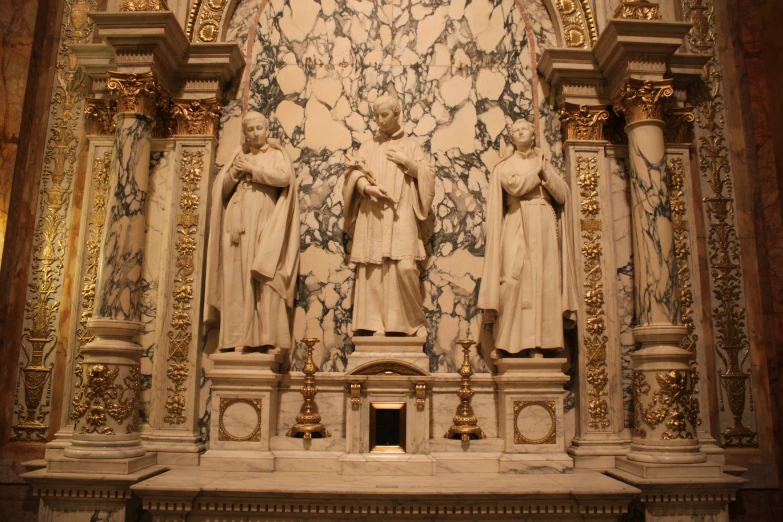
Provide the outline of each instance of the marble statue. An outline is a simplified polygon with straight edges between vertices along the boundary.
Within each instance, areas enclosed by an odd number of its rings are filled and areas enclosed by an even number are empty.
[[[300,222],[296,181],[291,161],[283,148],[275,141],[268,138],[267,118],[256,112],[249,112],[241,123],[246,143],[237,149],[217,176],[213,185],[207,260],[206,319],[214,318],[216,312],[221,316],[218,347],[222,351],[278,348],[288,350],[291,346],[291,318],[299,260]]]
[[[425,318],[422,308],[423,300],[417,263],[426,257],[420,223],[428,217],[434,196],[435,171],[418,142],[403,133],[399,119],[401,108],[400,101],[391,96],[380,96],[373,105],[374,117],[380,131],[376,136],[362,144],[355,158],[348,156],[343,192],[345,228],[352,236],[351,261],[357,264],[353,306],[353,329],[355,333],[382,336],[390,333],[426,336]]]
[[[503,351],[492,355],[517,354],[530,349],[527,355],[539,357],[545,349],[562,349],[564,345],[564,318],[573,321],[577,307],[573,254],[566,212],[570,189],[539,148],[534,147],[534,127],[526,120],[518,120],[510,127],[510,135],[515,151],[497,164],[490,177],[486,214],[486,247],[483,270],[478,299],[478,307],[484,309],[484,328],[491,329],[494,349]]]

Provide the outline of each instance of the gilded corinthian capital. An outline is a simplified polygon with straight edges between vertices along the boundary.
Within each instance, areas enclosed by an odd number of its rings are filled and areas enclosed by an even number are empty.
[[[563,107],[559,110],[558,115],[562,125],[564,140],[603,140],[603,128],[604,124],[609,117],[609,113],[603,105],[580,105],[572,103],[565,103]]]
[[[210,99],[179,100],[175,100],[172,110],[176,121],[176,134],[181,135],[202,135],[207,136],[216,134],[219,118],[222,113],[216,98],[208,98]]]
[[[136,74],[130,73],[121,73],[114,71],[109,71],[109,79],[107,83],[107,88],[117,99],[117,113],[128,112],[141,114],[154,119],[156,113],[157,83],[154,73],[148,72]]]
[[[627,125],[642,120],[655,120],[664,121],[664,115],[663,106],[665,99],[673,95],[674,91],[672,86],[673,80],[669,79],[657,81],[643,80],[632,78],[626,78],[623,86],[613,99],[614,103],[613,108],[616,113],[624,113]]]

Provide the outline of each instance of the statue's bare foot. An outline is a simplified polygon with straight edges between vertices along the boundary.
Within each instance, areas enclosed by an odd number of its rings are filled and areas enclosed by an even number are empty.
[[[414,335],[416,337],[427,337],[427,333],[426,326],[422,325],[417,330]]]
[[[380,337],[386,336],[387,335],[385,330],[378,330],[373,333],[373,336]]]
[[[539,348],[533,348],[535,349],[530,349],[528,352],[528,357],[531,358],[544,358],[543,350]]]
[[[496,361],[502,358],[501,354],[500,353],[497,349],[493,349],[490,353],[490,357],[491,359]]]

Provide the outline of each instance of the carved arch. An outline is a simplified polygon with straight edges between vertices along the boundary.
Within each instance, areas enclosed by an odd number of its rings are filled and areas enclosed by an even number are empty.
[[[562,47],[575,48],[590,48],[595,44],[598,35],[597,28],[590,0],[542,0],[556,29],[558,45]],[[239,0],[193,0],[189,12],[186,24],[186,35],[191,42],[206,43],[224,41],[228,22],[232,17]]]

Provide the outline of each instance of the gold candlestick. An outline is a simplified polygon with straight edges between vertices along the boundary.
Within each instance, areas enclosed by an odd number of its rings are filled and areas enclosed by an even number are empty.
[[[469,359],[469,352],[470,348],[475,342],[469,339],[459,340],[456,343],[462,346],[464,355],[463,362],[458,373],[462,376],[462,384],[457,393],[461,401],[453,420],[453,425],[443,437],[453,439],[459,438],[463,441],[469,441],[472,437],[478,439],[485,438],[484,433],[477,423],[477,419],[470,403],[475,392],[471,389],[470,378],[473,373]]]
[[[313,346],[320,340],[316,338],[303,338],[302,341],[307,347],[307,356],[305,365],[303,371],[305,375],[304,384],[300,391],[304,398],[304,402],[299,413],[296,417],[296,424],[290,428],[286,435],[289,437],[296,437],[301,435],[305,440],[310,440],[315,433],[318,437],[330,437],[329,432],[321,422],[321,417],[318,412],[317,406],[314,399],[317,393],[317,389],[315,386],[315,374],[318,370],[313,359]]]

